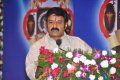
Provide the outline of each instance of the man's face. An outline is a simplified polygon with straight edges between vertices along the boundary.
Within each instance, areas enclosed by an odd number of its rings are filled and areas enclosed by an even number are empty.
[[[34,26],[34,22],[33,21],[29,21],[28,23],[30,28],[32,28]]]
[[[49,16],[47,22],[47,29],[50,36],[51,37],[57,39],[55,38],[59,38],[63,36],[64,34],[65,29],[64,24],[65,26],[64,22],[64,18],[61,16],[57,16],[54,14],[53,14]]]

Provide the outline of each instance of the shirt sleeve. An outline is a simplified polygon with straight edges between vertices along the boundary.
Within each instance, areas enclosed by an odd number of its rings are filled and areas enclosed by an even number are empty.
[[[81,49],[83,51],[88,53],[92,53],[92,49],[86,42],[81,39],[77,37],[75,39],[75,43],[77,44],[74,44],[78,46],[77,47]]]
[[[30,79],[31,80],[37,80],[35,78],[35,74],[37,66],[37,62],[36,62],[38,58],[37,53],[37,52],[36,48],[32,47],[30,47],[30,49],[26,57],[26,71],[27,75]]]

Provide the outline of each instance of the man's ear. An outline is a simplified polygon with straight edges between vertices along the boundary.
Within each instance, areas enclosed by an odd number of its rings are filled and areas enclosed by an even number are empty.
[[[67,27],[67,23],[65,23],[65,30]]]

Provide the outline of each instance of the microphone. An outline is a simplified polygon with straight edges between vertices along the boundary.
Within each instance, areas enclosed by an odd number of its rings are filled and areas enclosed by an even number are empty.
[[[59,48],[62,42],[62,40],[61,39],[57,39],[56,42],[56,43],[58,46]]]
[[[61,39],[57,39],[56,42],[57,46],[58,44],[59,49],[65,52],[67,52],[61,48],[60,47],[60,46],[62,42],[62,40]]]

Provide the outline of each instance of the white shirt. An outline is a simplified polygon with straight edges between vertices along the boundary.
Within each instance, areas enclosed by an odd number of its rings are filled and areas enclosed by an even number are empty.
[[[55,40],[51,38],[50,37],[48,33],[44,36],[44,37],[36,42],[31,46],[26,58],[26,71],[28,76],[31,80],[35,80],[35,74],[37,66],[37,62],[39,54],[40,54],[39,51],[39,50],[41,46],[45,46],[46,49],[48,49],[52,50],[59,47],[57,46],[59,45],[57,45]],[[61,48],[67,51],[68,50],[80,49],[89,53],[93,52],[92,51],[92,50],[84,41],[77,37],[73,36],[71,36],[64,34],[63,38],[62,36],[61,38],[62,42],[60,46],[60,48]]]

